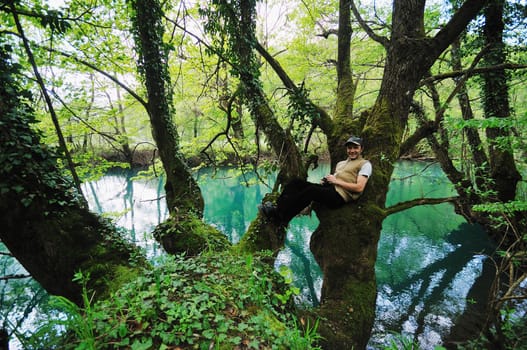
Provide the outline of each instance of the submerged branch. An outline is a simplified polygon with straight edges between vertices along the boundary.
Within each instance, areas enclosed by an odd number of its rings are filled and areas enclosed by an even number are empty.
[[[10,274],[12,275],[0,276],[0,281],[7,281],[13,279],[18,279],[31,278],[31,275],[21,274]]]

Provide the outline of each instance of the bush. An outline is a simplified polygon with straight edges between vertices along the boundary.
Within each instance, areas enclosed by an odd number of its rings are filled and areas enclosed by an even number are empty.
[[[81,310],[61,299],[67,318],[61,322],[74,336],[62,347],[68,349],[165,349],[177,347],[183,349],[313,349],[318,338],[315,325],[303,331],[299,329],[295,318],[291,313],[293,305],[290,297],[293,293],[282,277],[252,255],[238,256],[227,253],[190,258],[166,256],[155,263],[153,269],[145,271],[144,275],[122,288],[110,299],[89,305],[89,299],[85,297],[87,305]]]

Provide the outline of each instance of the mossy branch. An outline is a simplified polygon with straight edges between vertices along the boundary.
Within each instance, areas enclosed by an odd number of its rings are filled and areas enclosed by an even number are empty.
[[[426,205],[433,205],[445,203],[453,203],[457,202],[458,198],[456,197],[446,197],[442,198],[419,198],[408,201],[400,202],[396,204],[385,209],[386,216],[388,216],[417,206]]]

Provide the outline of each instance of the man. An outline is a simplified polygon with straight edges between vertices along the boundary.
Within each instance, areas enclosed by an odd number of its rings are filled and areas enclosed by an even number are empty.
[[[348,158],[336,164],[335,173],[325,176],[322,180],[320,184],[316,184],[302,180],[294,180],[286,185],[275,206],[271,202],[266,202],[260,209],[266,217],[280,222],[286,224],[312,202],[316,202],[333,209],[340,207],[346,203],[358,199],[362,193],[372,172],[372,166],[370,161],[362,158],[363,146],[363,139],[352,135],[345,143],[347,151]]]

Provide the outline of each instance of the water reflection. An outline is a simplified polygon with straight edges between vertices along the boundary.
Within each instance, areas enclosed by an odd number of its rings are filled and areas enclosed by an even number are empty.
[[[90,209],[112,219],[115,224],[128,230],[130,235],[129,239],[144,248],[149,255],[156,255],[160,250],[159,246],[152,238],[150,231],[168,216],[168,212],[164,198],[163,179],[139,180],[133,180],[137,173],[125,170],[116,170],[95,181],[82,184],[83,192],[88,201]]]
[[[258,183],[254,176],[242,175],[234,170],[225,169],[219,172],[206,169],[201,169],[197,176],[197,180],[203,194],[205,204],[204,217],[205,221],[215,226],[225,234],[231,242],[237,243],[241,238],[250,224],[255,218],[257,214],[257,203],[260,203],[264,195],[269,192],[274,182],[274,177],[269,177],[262,179],[265,183]]]
[[[392,215],[384,221],[380,241],[376,268],[378,284],[377,315],[370,347],[375,348],[387,343],[391,332],[401,332],[417,339],[423,349],[433,349],[448,332],[455,317],[464,311],[466,294],[481,271],[483,256],[491,247],[484,239],[485,235],[477,226],[469,225],[459,216],[455,214],[452,206],[448,204],[421,206]],[[164,201],[156,200],[163,197],[162,180],[129,180],[133,174],[115,173],[106,176],[98,181],[86,184],[84,188],[92,208],[99,212],[114,215],[117,224],[130,230],[132,239],[155,255],[160,250],[148,234],[153,227],[165,219],[168,214]],[[205,200],[204,220],[220,229],[233,242],[238,242],[257,213],[257,205],[269,190],[275,178],[264,179],[268,183],[246,183],[254,180],[246,176],[242,179],[232,171],[213,172],[202,169],[196,176]],[[291,223],[286,238],[286,247],[278,256],[276,264],[289,266],[294,271],[294,284],[302,290],[297,301],[310,305],[317,305],[322,281],[321,272],[309,250],[309,238],[319,222],[315,217],[296,217]],[[446,197],[454,194],[453,188],[437,165],[413,162],[399,162],[396,167],[388,195],[387,206],[403,201],[423,197]],[[310,173],[310,179],[315,182],[328,172],[328,166],[322,166]]]
[[[423,349],[434,349],[449,332],[455,318],[462,313],[466,305],[466,296],[474,281],[481,272],[484,256],[492,251],[492,246],[479,226],[467,224],[464,219],[456,214],[451,205],[446,204],[416,207],[390,216],[383,223],[376,268],[378,291],[376,320],[370,345],[374,348],[387,343],[392,336],[390,332],[402,333],[416,340]],[[400,162],[394,172],[387,199],[387,206],[403,201],[424,197],[446,197],[454,195],[453,188],[437,165],[426,165],[413,162]]]

